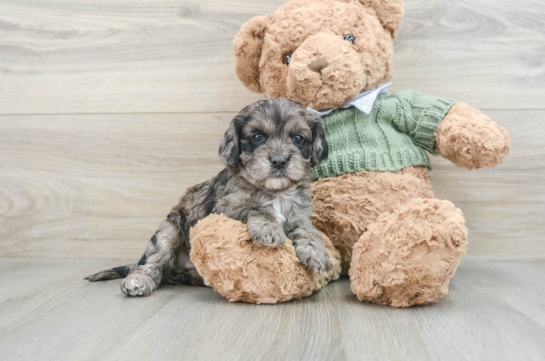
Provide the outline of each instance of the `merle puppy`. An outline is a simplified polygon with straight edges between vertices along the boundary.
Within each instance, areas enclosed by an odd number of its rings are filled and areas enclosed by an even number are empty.
[[[331,270],[331,263],[320,232],[315,229],[310,219],[312,208],[309,188],[312,167],[327,159],[328,149],[320,119],[309,114],[299,103],[281,98],[269,98],[255,103],[243,109],[231,122],[219,147],[219,155],[226,168],[213,178],[189,189],[159,227],[149,242],[146,251],[138,263],[119,267],[97,273],[86,278],[89,282],[126,277],[121,284],[122,291],[129,296],[149,295],[162,283],[187,283],[201,286],[203,282],[189,258],[191,243],[188,231],[201,219],[212,213],[222,213],[226,216],[246,223],[253,242],[264,247],[281,247],[288,236],[294,243],[297,256],[307,266],[316,272]]]

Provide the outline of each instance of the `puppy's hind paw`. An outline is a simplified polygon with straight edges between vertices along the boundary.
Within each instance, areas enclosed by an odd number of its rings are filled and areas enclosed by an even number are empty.
[[[154,282],[149,276],[145,275],[138,275],[132,276],[130,275],[122,281],[121,286],[121,290],[125,295],[130,296],[149,296],[153,292],[156,287]]]
[[[314,242],[304,242],[299,243],[295,250],[297,257],[309,268],[315,273],[320,273],[330,271],[332,267],[332,265],[329,254],[326,248],[323,244]]]

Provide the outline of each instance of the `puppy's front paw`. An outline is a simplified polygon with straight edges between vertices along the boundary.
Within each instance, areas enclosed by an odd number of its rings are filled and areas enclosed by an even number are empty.
[[[248,224],[248,231],[250,236],[255,244],[262,247],[280,247],[284,245],[286,238],[284,231],[281,226],[275,223],[269,222],[260,222],[258,223]]]
[[[145,275],[136,275],[132,276],[130,275],[122,281],[121,285],[121,289],[124,294],[128,296],[148,296],[152,293],[155,288],[155,284],[149,276]]]
[[[310,240],[299,240],[295,250],[297,256],[306,266],[314,271],[314,273],[320,273],[330,271],[332,267],[332,264],[327,249],[322,242],[317,242]]]

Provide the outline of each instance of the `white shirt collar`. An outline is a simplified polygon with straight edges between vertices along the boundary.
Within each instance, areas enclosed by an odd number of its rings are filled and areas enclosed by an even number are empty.
[[[346,109],[352,106],[356,107],[359,110],[367,114],[370,114],[374,104],[378,95],[382,93],[387,93],[387,89],[392,83],[385,83],[377,88],[370,90],[360,94],[351,100],[340,107]],[[327,109],[315,110],[311,108],[307,108],[307,111],[313,114],[322,116],[326,115],[330,113],[336,109]]]

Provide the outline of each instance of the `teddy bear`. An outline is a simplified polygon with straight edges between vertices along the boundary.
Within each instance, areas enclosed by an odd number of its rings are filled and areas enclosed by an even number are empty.
[[[269,97],[284,97],[297,101],[322,118],[329,148],[328,160],[315,168],[311,192],[315,210],[311,221],[323,233],[332,258],[338,261],[337,268],[318,278],[303,270],[295,257],[290,257],[289,241],[284,249],[261,251],[254,249],[243,227],[218,215],[211,216],[192,230],[192,239],[196,240],[191,257],[206,282],[232,301],[262,302],[273,303],[306,296],[343,274],[349,276],[352,291],[359,300],[396,307],[434,303],[448,292],[448,285],[467,249],[467,230],[462,212],[449,201],[436,199],[429,175],[431,165],[427,153],[444,157],[456,165],[470,170],[494,166],[502,162],[509,152],[510,140],[508,133],[480,111],[462,102],[408,90],[389,95],[388,88],[393,72],[394,43],[404,14],[402,0],[290,0],[270,16],[256,16],[242,26],[234,42],[237,75],[246,88]],[[205,248],[220,237],[220,249]],[[252,268],[245,268],[244,261],[251,258]],[[289,271],[279,275],[276,266]]]

